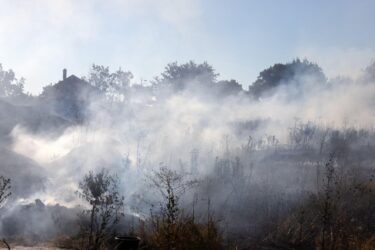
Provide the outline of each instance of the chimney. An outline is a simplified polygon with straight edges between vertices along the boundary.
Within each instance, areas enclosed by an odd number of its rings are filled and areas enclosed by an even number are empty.
[[[63,69],[63,79],[64,81],[67,77],[67,69]]]

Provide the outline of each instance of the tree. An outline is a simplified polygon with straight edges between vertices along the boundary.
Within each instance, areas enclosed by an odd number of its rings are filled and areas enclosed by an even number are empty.
[[[106,93],[107,97],[113,100],[123,100],[128,92],[133,75],[130,71],[124,71],[120,68],[114,72],[110,72],[109,68],[101,65],[97,65],[93,64],[88,76],[86,80],[91,84]]]
[[[11,180],[2,176],[0,176],[0,209],[4,203],[11,194],[10,190],[11,188]]]
[[[115,175],[110,175],[108,171],[103,169],[97,173],[89,172],[79,184],[79,190],[77,192],[80,197],[90,205],[90,209],[84,210],[84,214],[89,215],[89,225],[84,230],[88,235],[88,241],[89,249],[98,250],[105,242],[105,237],[113,233],[113,228],[119,221],[123,213],[122,211],[124,207],[124,197],[119,194],[119,178]]]
[[[154,173],[154,177],[151,179],[154,185],[160,192],[164,201],[162,204],[162,211],[163,215],[165,215],[168,226],[174,224],[177,218],[179,211],[178,205],[179,197],[185,190],[189,183],[184,182],[182,175],[180,175],[175,171],[169,169],[165,167],[161,167],[159,171]]]
[[[232,79],[230,80],[224,80],[217,82],[216,86],[217,94],[220,96],[227,96],[236,95],[243,91],[242,87],[243,86],[236,81],[237,80]]]
[[[166,66],[164,71],[161,76],[156,78],[154,84],[157,85],[161,85],[171,87],[175,91],[179,91],[183,90],[189,86],[195,85],[202,86],[209,86],[215,83],[218,75],[215,71],[212,66],[205,62],[201,64],[197,64],[192,61],[190,61],[184,64],[179,64],[176,62],[171,63]]]
[[[305,60],[302,61],[297,59],[290,63],[284,64],[276,64],[269,68],[262,71],[257,78],[257,79],[249,88],[250,93],[257,98],[258,98],[267,93],[269,93],[277,87],[281,85],[294,84],[297,86],[301,86],[307,81],[312,81],[319,84],[326,82],[326,78],[322,70],[318,65]]]
[[[154,230],[154,240],[156,243],[158,249],[177,249],[181,220],[180,215],[179,200],[180,196],[184,193],[186,188],[192,185],[194,182],[185,180],[183,176],[172,170],[162,165],[158,172],[154,172],[154,176],[150,177],[153,184],[158,190],[162,196],[163,201],[161,203],[161,216],[152,215]]]
[[[155,218],[153,222],[156,233],[153,233],[160,239],[156,240],[159,249],[175,249],[177,244],[176,243],[178,237],[177,226],[178,218],[180,214],[179,204],[179,198],[185,190],[187,184],[184,180],[183,177],[176,172],[166,167],[162,166],[159,171],[155,172],[153,177],[150,178],[154,186],[158,189],[162,196],[163,200],[161,204],[161,217],[157,216],[154,216]]]
[[[19,79],[16,78],[14,73],[11,69],[7,71],[3,69],[2,64],[0,64],[0,97],[13,97],[18,96],[23,94],[24,84],[24,80],[23,78]]]
[[[362,78],[363,81],[366,82],[374,82],[375,80],[375,62],[374,62],[371,64],[365,69],[364,74]]]
[[[189,215],[180,207],[179,202],[180,198],[187,189],[191,187],[198,182],[194,180],[189,180],[184,176],[162,165],[159,171],[154,172],[154,176],[151,177],[151,181],[161,194],[162,198],[160,215],[151,214],[152,230],[149,243],[152,249],[222,249],[222,238],[216,223],[212,217],[208,214],[207,223],[200,223],[196,221],[193,210],[193,215]]]
[[[2,207],[4,203],[11,194],[10,190],[11,188],[11,180],[2,176],[0,176],[0,208]],[[9,245],[5,239],[0,240],[4,243],[9,250],[10,250],[10,246]]]

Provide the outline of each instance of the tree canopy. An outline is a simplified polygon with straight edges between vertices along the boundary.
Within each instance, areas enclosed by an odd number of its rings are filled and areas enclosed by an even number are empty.
[[[119,194],[119,178],[115,175],[110,175],[108,170],[102,169],[96,173],[90,171],[79,184],[79,189],[76,194],[89,204],[90,208],[82,212],[85,214],[90,216],[90,223],[83,228],[82,227],[83,233],[88,233],[89,238],[88,241],[88,245],[89,249],[102,249],[102,246],[105,242],[105,237],[113,233],[114,226],[119,223],[120,218],[123,216],[124,202],[124,197]]]
[[[100,65],[93,64],[88,76],[85,80],[86,80],[92,85],[98,88],[106,93],[108,97],[115,99],[121,99],[127,92],[130,86],[130,83],[133,78],[133,74],[129,71],[125,71],[120,68],[114,72],[110,72],[110,68]]]
[[[10,69],[8,71],[3,69],[3,67],[1,63],[0,65],[0,97],[11,97],[18,96],[23,94],[24,84],[24,80],[23,78],[19,79],[17,79],[14,72]]]
[[[364,81],[369,82],[374,82],[375,80],[375,62],[374,62],[371,64],[365,69],[364,74]]]
[[[156,78],[154,83],[159,84],[166,85],[172,87],[176,91],[182,90],[191,85],[197,84],[198,85],[209,85],[216,82],[218,74],[215,71],[212,66],[205,62],[198,64],[192,61],[190,61],[184,64],[179,64],[176,62],[171,63],[166,66],[164,71],[161,76]]]
[[[249,91],[256,97],[259,97],[273,89],[281,85],[286,84],[292,84],[301,85],[308,81],[310,82],[312,81],[318,84],[326,82],[326,78],[321,68],[317,64],[304,60],[296,59],[290,63],[284,64],[279,63],[274,65],[269,68],[262,71],[257,78],[257,80],[249,87]]]

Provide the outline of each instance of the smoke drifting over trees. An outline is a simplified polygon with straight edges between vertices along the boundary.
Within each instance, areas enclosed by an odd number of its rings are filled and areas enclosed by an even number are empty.
[[[163,72],[147,84],[134,82],[132,72],[120,69],[111,73],[110,68],[94,64],[86,77],[68,76],[57,83],[45,87],[41,95],[33,96],[22,93],[24,80],[17,80],[13,71],[0,68],[0,174],[12,180],[12,197],[1,211],[1,234],[10,238],[20,237],[45,239],[75,232],[72,225],[81,201],[75,194],[80,181],[87,173],[105,168],[120,179],[118,188],[124,196],[124,215],[144,221],[149,220],[151,207],[156,211],[164,197],[149,182],[147,176],[162,166],[177,174],[196,180],[195,184],[178,197],[179,209],[187,214],[194,213],[193,220],[207,225],[216,217],[226,246],[243,248],[258,247],[291,248],[306,247],[317,241],[324,248],[346,245],[345,237],[354,237],[352,244],[358,246],[374,236],[375,219],[371,212],[374,187],[371,177],[375,172],[375,74],[374,65],[368,67],[358,79],[328,79],[317,64],[297,59],[287,64],[276,64],[261,72],[246,91],[235,79],[223,80],[210,64],[193,62],[168,64]],[[349,228],[344,237],[333,234],[344,225]],[[348,206],[344,196],[349,200],[360,200],[358,207]],[[130,230],[132,223],[119,223],[121,230]],[[27,223],[31,218],[39,218],[37,222]],[[199,226],[201,234],[207,228]],[[215,243],[220,237],[215,232]],[[359,219],[361,210],[364,219]],[[333,235],[329,240],[327,234]]]

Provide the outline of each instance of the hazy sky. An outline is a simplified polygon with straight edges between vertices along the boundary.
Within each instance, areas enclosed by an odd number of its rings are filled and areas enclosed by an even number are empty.
[[[261,70],[277,62],[287,62],[298,56],[319,63],[330,78],[338,74],[355,76],[375,58],[375,0],[312,0],[308,1],[284,0],[126,0],[0,0],[0,61],[6,69],[12,68],[18,76],[24,76],[27,82],[26,90],[36,93],[40,92],[44,85],[58,81],[62,76],[62,68],[66,67],[69,74],[86,75],[92,63],[110,66],[113,70],[119,67],[134,72],[136,82],[141,78],[149,80],[161,72],[166,64],[173,61],[184,62],[191,59],[197,62],[208,61],[221,74],[221,78],[233,78],[239,80],[245,86],[254,81]]]

